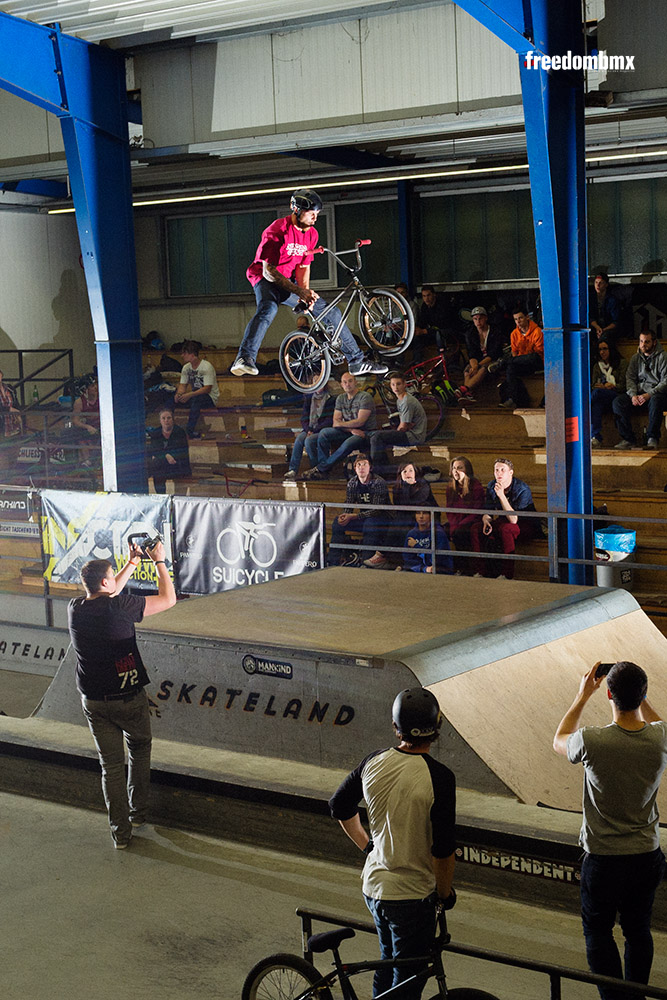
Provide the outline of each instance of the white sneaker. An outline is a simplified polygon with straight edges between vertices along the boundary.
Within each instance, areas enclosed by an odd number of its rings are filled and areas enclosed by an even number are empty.
[[[239,356],[232,365],[230,370],[235,376],[250,375],[259,375],[258,370],[254,362],[247,358]]]
[[[357,363],[349,365],[349,373],[355,376],[377,374],[383,374],[387,373],[389,369],[387,365],[382,362],[377,362],[365,357]]]
[[[651,450],[658,450],[659,446],[659,443],[657,439],[653,437],[649,437],[647,441],[646,447]]]
[[[297,476],[297,472],[293,470],[289,470],[285,474],[283,478],[284,481],[292,481],[296,480]]]

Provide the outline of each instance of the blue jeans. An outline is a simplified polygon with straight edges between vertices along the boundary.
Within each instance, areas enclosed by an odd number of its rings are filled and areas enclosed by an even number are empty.
[[[591,437],[595,437],[601,440],[601,429],[602,417],[605,412],[611,412],[613,407],[613,403],[618,393],[615,389],[598,388],[592,389],[591,398]]]
[[[659,440],[662,422],[662,416],[667,404],[667,394],[657,393],[650,397],[648,403],[638,407],[634,406],[631,398],[626,392],[615,397],[612,406],[617,428],[622,439],[635,443],[635,436],[631,423],[630,414],[634,412],[639,413],[643,416],[648,415],[647,437]]]
[[[301,431],[296,438],[292,450],[289,466],[290,471],[298,472],[301,463],[304,447],[313,468],[317,463],[317,434],[308,435],[307,431]]]
[[[369,447],[369,441],[367,437],[362,437],[340,428],[328,427],[320,431],[317,436],[317,467],[324,473],[352,451],[359,450],[367,454]]]
[[[362,545],[370,550],[369,556],[386,544],[387,530],[387,525],[381,516],[382,512],[377,514],[366,517],[355,516],[342,527],[337,517],[333,522],[332,529],[331,542],[341,544],[347,540],[347,532],[362,532]],[[329,565],[338,565],[342,558],[347,554],[345,550],[341,548],[330,549],[329,560]],[[359,555],[365,555],[356,551]]]
[[[283,304],[293,308],[300,300],[297,295],[280,288],[274,283],[262,278],[254,287],[257,309],[247,326],[238,353],[238,357],[242,356],[254,362],[265,335],[276,315],[279,305]],[[349,364],[356,364],[363,358],[363,354],[348,327],[344,325],[341,332],[341,347]],[[323,298],[318,298],[311,308],[312,313],[317,317],[328,305]],[[340,311],[335,307],[326,317],[337,327],[341,317]]]
[[[146,821],[148,810],[150,775],[151,732],[148,699],[144,689],[126,701],[120,700],[107,701],[82,698],[83,711],[94,739],[102,770],[102,785],[112,836],[115,842],[128,843],[132,832],[131,821],[140,822]],[[125,742],[128,749],[128,775],[126,781],[125,770]]]
[[[381,958],[385,959],[424,956],[432,949],[435,937],[435,904],[436,898],[435,893],[424,900],[380,900],[364,897],[367,906],[373,917],[378,934]],[[414,970],[407,967],[377,969],[374,975],[373,993],[375,997],[425,968],[426,962],[416,963]],[[418,982],[412,987],[406,987],[405,992],[401,992],[401,1000],[421,1000],[424,984]]]
[[[581,869],[580,883],[582,915],[588,965],[592,972],[622,979],[623,975],[620,956],[612,934],[617,912],[625,940],[625,979],[648,984],[653,955],[653,943],[650,928],[651,914],[655,892],[664,874],[665,859],[659,848],[652,852],[634,855],[607,855],[585,854]],[[599,988],[601,1000],[623,1000],[623,995],[615,989]]]

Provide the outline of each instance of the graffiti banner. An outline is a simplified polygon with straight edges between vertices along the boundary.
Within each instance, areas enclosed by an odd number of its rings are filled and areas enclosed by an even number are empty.
[[[47,581],[79,584],[81,567],[88,561],[94,559],[108,559],[116,573],[126,563],[129,553],[128,536],[143,532],[150,536],[161,535],[164,541],[166,566],[173,574],[169,514],[169,498],[165,496],[42,490],[42,541],[47,563],[45,573]],[[157,590],[157,571],[152,561],[143,559],[130,578],[129,584],[140,589]]]
[[[321,567],[322,538],[324,519],[324,507],[315,505],[173,497],[177,588],[180,593],[203,595],[269,581]]]

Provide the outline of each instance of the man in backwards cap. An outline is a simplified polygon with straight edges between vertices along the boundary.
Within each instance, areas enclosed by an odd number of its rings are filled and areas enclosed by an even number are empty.
[[[367,855],[362,875],[364,898],[376,924],[382,959],[423,956],[433,947],[435,932],[435,909],[439,902],[448,910],[457,900],[452,886],[455,844],[455,778],[449,768],[430,757],[431,744],[438,736],[442,718],[436,697],[427,689],[415,688],[400,692],[393,703],[392,720],[399,746],[373,751],[345,779],[330,800],[331,813],[351,840]],[[373,992],[374,997],[421,971],[423,966],[380,969],[375,972]],[[424,985],[417,980],[400,995],[407,1000],[419,1000]],[[370,835],[361,823],[357,805],[363,797],[367,805]]]

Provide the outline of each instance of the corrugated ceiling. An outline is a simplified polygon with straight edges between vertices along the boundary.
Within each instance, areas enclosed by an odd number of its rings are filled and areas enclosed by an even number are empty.
[[[114,0],[54,0],[44,3],[27,0],[11,0],[0,5],[3,12],[44,24],[59,23],[63,31],[92,42],[105,42],[114,46],[136,45],[182,38],[212,38],[282,27],[287,28],[327,20],[412,7],[429,6],[439,0]]]

